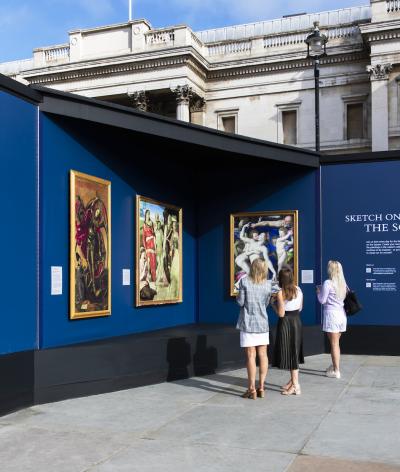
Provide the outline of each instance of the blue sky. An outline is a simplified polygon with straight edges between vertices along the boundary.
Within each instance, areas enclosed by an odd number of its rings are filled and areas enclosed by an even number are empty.
[[[33,48],[68,42],[68,30],[124,22],[128,17],[128,0],[0,0],[0,62],[31,57]],[[261,20],[278,18],[283,15],[304,12],[309,13],[352,6],[369,4],[368,0],[221,0],[133,0],[135,18],[147,18],[154,27],[160,27],[185,23],[197,30]]]

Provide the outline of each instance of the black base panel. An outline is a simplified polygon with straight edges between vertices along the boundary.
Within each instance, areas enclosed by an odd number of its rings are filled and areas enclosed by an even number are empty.
[[[0,415],[6,414],[18,409],[33,405],[34,401],[34,351],[27,351],[8,355],[0,356]]]
[[[60,348],[37,351],[35,360],[36,370],[35,393],[35,403],[42,403],[135,387],[167,381],[174,381],[196,376],[202,376],[244,367],[244,356],[239,344],[239,332],[231,326],[205,325],[188,325],[149,333],[120,337],[97,342],[74,345]],[[319,326],[304,327],[305,355],[318,354],[324,352],[323,336]],[[270,358],[272,359],[273,345],[271,343]],[[275,335],[272,331],[271,339],[272,343]]]
[[[131,335],[94,342],[38,351],[35,357],[36,378],[35,383],[35,403],[42,403],[136,387],[151,384],[210,374],[243,366],[243,355],[239,346],[239,333],[232,327],[213,325],[189,325],[148,333]]]
[[[369,326],[365,325],[361,326],[352,325],[347,327],[347,332],[343,334],[340,341],[341,345],[341,353],[346,354],[371,355],[381,355],[396,356],[400,355],[400,326]]]
[[[0,357],[0,376],[8,381],[0,383],[0,414],[5,414],[16,409],[32,405],[109,392],[157,383],[184,379],[195,376],[202,376],[245,367],[244,354],[239,345],[239,333],[233,326],[219,325],[187,325],[148,333],[138,334],[67,346]],[[319,326],[304,327],[304,343],[306,355],[318,354],[324,352],[323,337]],[[272,360],[274,329],[271,333],[270,360]]]

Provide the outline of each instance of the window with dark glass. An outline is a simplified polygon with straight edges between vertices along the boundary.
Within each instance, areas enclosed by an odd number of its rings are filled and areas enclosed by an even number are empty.
[[[360,139],[364,137],[364,117],[363,106],[362,102],[357,104],[347,104],[347,140],[356,139]]]
[[[289,111],[282,111],[282,124],[283,140],[283,144],[293,145],[297,144],[297,110],[291,110]]]
[[[224,116],[226,117],[221,117],[222,129],[224,131],[230,133],[236,133],[236,117],[234,116]]]

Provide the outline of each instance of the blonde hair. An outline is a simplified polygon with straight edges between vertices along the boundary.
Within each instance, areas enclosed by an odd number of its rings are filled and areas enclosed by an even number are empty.
[[[256,284],[260,284],[264,282],[267,278],[267,265],[265,261],[263,259],[257,258],[252,262],[249,276],[254,283]]]
[[[340,262],[332,260],[328,262],[327,273],[328,271],[328,276],[331,281],[336,293],[336,297],[340,300],[344,300],[346,296],[347,290],[347,286],[346,281],[344,275],[342,266]]]

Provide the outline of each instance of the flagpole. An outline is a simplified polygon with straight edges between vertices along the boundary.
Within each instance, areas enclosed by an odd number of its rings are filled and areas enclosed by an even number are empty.
[[[129,21],[132,21],[132,0],[129,0]]]

